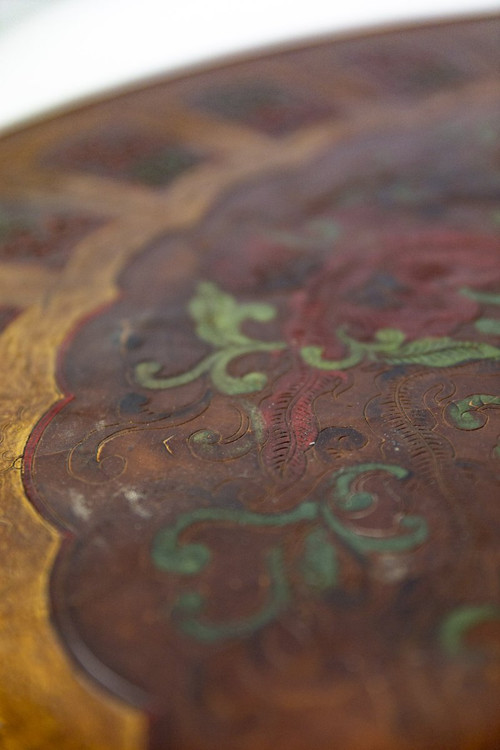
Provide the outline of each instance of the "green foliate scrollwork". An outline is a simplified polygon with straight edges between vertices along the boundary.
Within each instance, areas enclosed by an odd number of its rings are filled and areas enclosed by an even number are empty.
[[[367,492],[355,492],[352,488],[354,481],[360,476],[367,473],[378,471],[386,472],[394,476],[398,479],[405,479],[408,475],[408,471],[402,467],[395,465],[391,465],[380,463],[366,463],[360,465],[344,468],[334,474],[332,480],[335,486],[335,499],[338,506],[347,511],[357,511],[364,510],[374,503],[374,498],[372,494]]]
[[[359,363],[366,357],[375,358],[381,355],[390,353],[398,350],[405,338],[404,334],[397,329],[381,329],[375,333],[374,341],[370,343],[357,341],[348,335],[343,328],[339,328],[336,333],[338,338],[346,347],[348,354],[340,360],[323,360],[323,347],[315,346],[306,346],[301,349],[301,355],[305,362],[315,368],[327,370],[344,370],[352,367]]]
[[[252,371],[240,376],[231,375],[229,368],[235,360],[256,353],[270,353],[287,349],[285,341],[264,341],[250,338],[240,328],[247,319],[263,323],[271,321],[276,315],[275,307],[262,302],[241,303],[211,282],[201,282],[188,307],[198,337],[215,349],[186,372],[166,377],[160,377],[162,365],[155,360],[137,363],[135,370],[135,380],[147,389],[169,389],[183,386],[195,381],[203,375],[208,375],[216,389],[228,395],[243,395],[261,391],[267,384],[266,373]],[[500,349],[484,342],[472,341],[459,341],[446,337],[427,337],[407,342],[404,333],[398,329],[386,328],[377,331],[372,341],[359,341],[353,338],[341,327],[336,332],[337,339],[344,345],[345,356],[334,360],[324,358],[324,347],[312,345],[302,347],[299,353],[306,364],[316,369],[330,371],[340,371],[352,368],[366,360],[384,362],[391,365],[418,365],[443,368],[474,360],[500,359]],[[497,321],[484,318],[478,321],[477,326],[484,333],[498,333]],[[500,295],[462,290],[467,296],[493,304]]]
[[[428,534],[427,524],[423,518],[416,516],[407,516],[402,518],[399,525],[402,533],[381,537],[369,535],[350,528],[343,523],[334,515],[329,507],[323,505],[322,512],[328,527],[355,551],[362,554],[370,553],[401,552],[409,551],[426,541]]]
[[[189,592],[179,598],[176,605],[176,611],[181,617],[181,631],[201,642],[208,643],[213,643],[223,640],[245,637],[260,629],[274,620],[286,608],[290,600],[290,591],[288,582],[285,572],[285,567],[282,550],[278,548],[272,548],[267,557],[267,572],[269,580],[269,588],[268,599],[261,609],[247,618],[223,623],[213,623],[202,617],[206,603],[203,597],[197,592]]]
[[[320,527],[310,531],[305,540],[303,554],[300,567],[303,580],[310,588],[321,590],[327,590],[337,586],[339,573],[339,567],[335,545],[330,541],[328,531],[324,528]]]
[[[481,412],[485,407],[492,406],[500,406],[500,397],[487,394],[474,394],[458,401],[452,402],[447,409],[448,416],[455,426],[462,430],[475,430],[481,428],[485,424],[487,417]]]
[[[210,370],[216,359],[216,355],[211,355],[203,360],[189,371],[176,376],[165,378],[156,377],[163,367],[160,363],[153,361],[142,362],[137,365],[135,371],[135,376],[138,384],[150,389],[155,389],[162,390],[182,386],[191,383]]]
[[[190,449],[193,455],[207,461],[225,461],[240,458],[251,450],[255,444],[254,436],[248,432],[232,440],[224,440],[220,433],[212,430],[205,429],[198,431],[191,435],[188,442]]]
[[[180,537],[184,531],[196,524],[205,522],[220,523],[231,523],[237,526],[279,527],[305,520],[312,520],[316,518],[318,511],[316,503],[306,501],[290,511],[277,514],[261,514],[241,509],[219,508],[199,508],[180,516],[174,524],[160,531],[155,538],[152,552],[153,560],[158,568],[170,572],[189,574],[199,573],[210,560],[210,551],[205,545],[193,544],[181,544]]]
[[[342,509],[351,513],[365,510],[375,503],[375,498],[371,493],[354,491],[353,486],[355,480],[363,474],[375,472],[382,472],[390,474],[400,480],[407,478],[409,472],[401,466],[378,463],[367,463],[340,470],[334,474],[332,480],[334,487],[331,503],[323,503],[321,509],[322,514],[329,529],[335,533],[348,545],[357,552],[363,554],[375,552],[402,552],[411,550],[426,541],[428,534],[426,520],[419,516],[403,516],[399,522],[398,532],[381,536],[378,529],[376,535],[371,535],[369,530],[360,531],[347,525],[336,516],[331,507],[336,505]]]
[[[285,348],[285,343],[261,341],[246,336],[241,330],[242,323],[249,318],[262,323],[272,320],[276,313],[272,306],[264,303],[239,304],[232,296],[221,291],[214,283],[202,282],[198,286],[196,295],[189,302],[189,311],[195,325],[199,338],[215,347],[216,351],[211,353],[187,372],[165,378],[157,377],[162,368],[161,364],[155,361],[148,361],[137,364],[135,371],[135,377],[138,383],[144,387],[152,389],[169,389],[189,384],[205,374],[209,374],[214,385],[220,392],[232,395],[246,394],[259,391],[266,385],[267,379],[265,373],[251,372],[239,377],[230,374],[227,369],[234,360],[247,355],[260,352],[272,352]]]
[[[500,358],[500,349],[485,343],[476,341],[458,341],[445,337],[440,338],[424,338],[409,342],[390,355],[383,358],[390,364],[419,364],[429,367],[448,367],[465,362],[476,360],[496,359]]]
[[[323,359],[324,347],[318,346],[306,346],[301,348],[301,357],[309,366],[323,370],[336,371],[348,369],[360,363],[363,359],[365,355],[365,348],[358,342],[346,335],[343,329],[337,329],[337,336],[346,346],[348,353],[344,358],[337,360]]]
[[[315,503],[305,501],[295,509],[278,514],[258,514],[243,509],[211,508],[196,509],[179,517],[175,524],[160,531],[155,538],[152,551],[152,558],[158,568],[167,572],[192,576],[201,572],[210,561],[211,553],[207,545],[190,543],[182,545],[180,538],[184,531],[196,524],[206,522],[232,523],[238,526],[279,527],[303,521],[310,521],[316,518],[318,509]],[[268,601],[260,611],[246,618],[231,622],[211,623],[202,616],[206,601],[197,591],[188,591],[180,596],[174,608],[180,619],[180,627],[182,631],[202,642],[211,642],[248,635],[274,619],[289,601],[289,586],[284,571],[283,551],[277,547],[271,550],[268,559],[268,571],[270,582],[270,591]]]
[[[428,337],[406,342],[404,333],[396,329],[381,329],[376,333],[373,342],[360,342],[349,337],[343,330],[339,329],[336,336],[345,343],[347,350],[346,356],[339,360],[323,360],[323,348],[316,346],[302,347],[301,355],[305,362],[315,368],[334,371],[351,368],[365,359],[384,362],[394,365],[422,365],[428,367],[444,368],[468,361],[486,359],[500,359],[500,349],[484,342],[468,341],[459,341],[446,337]]]
[[[221,291],[216,285],[210,282],[202,282],[198,285],[196,295],[190,300],[188,309],[192,318],[195,322],[198,336],[203,340],[219,348],[225,348],[232,345],[239,346],[253,345],[254,341],[241,332],[240,326],[247,319],[251,319],[261,322],[268,322],[275,317],[276,311],[272,306],[265,303],[251,303],[243,304],[239,303],[230,295]]]
[[[279,513],[258,513],[241,508],[198,508],[179,516],[173,524],[162,529],[155,537],[152,549],[152,558],[157,568],[169,573],[193,577],[201,573],[210,563],[212,554],[207,545],[186,540],[185,536],[195,525],[218,524],[240,528],[284,528],[290,526],[310,526],[304,538],[298,564],[286,566],[282,546],[274,546],[266,560],[270,584],[268,602],[257,612],[245,618],[219,623],[206,620],[206,600],[196,591],[185,591],[173,608],[182,631],[204,642],[244,636],[271,622],[290,602],[294,587],[288,577],[295,571],[313,595],[339,586],[340,571],[337,550],[338,543],[358,557],[389,552],[408,552],[426,541],[428,533],[426,521],[418,516],[398,516],[398,525],[387,533],[380,529],[356,528],[356,513],[367,510],[376,503],[376,497],[371,493],[357,490],[357,482],[364,475],[380,472],[401,481],[407,478],[409,472],[402,467],[379,463],[365,463],[341,469],[332,475],[326,495],[320,500],[306,500],[293,509]]]

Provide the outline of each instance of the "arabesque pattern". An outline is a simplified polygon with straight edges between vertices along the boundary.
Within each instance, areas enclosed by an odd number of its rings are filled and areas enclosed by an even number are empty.
[[[499,132],[498,19],[484,19],[327,42],[163,82],[32,126],[0,141],[0,540],[7,562],[1,570],[0,612],[11,625],[0,645],[0,728],[8,750],[30,747],[72,750],[268,750],[282,746],[297,750],[386,750],[497,748],[499,744],[500,655],[499,651],[500,311]]]

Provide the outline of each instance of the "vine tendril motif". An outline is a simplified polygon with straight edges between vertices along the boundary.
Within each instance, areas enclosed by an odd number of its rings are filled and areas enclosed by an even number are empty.
[[[242,323],[247,319],[263,322],[270,321],[275,315],[275,309],[270,305],[263,303],[238,304],[231,295],[222,292],[214,283],[203,282],[198,285],[197,293],[189,302],[189,312],[196,325],[196,332],[201,339],[215,347],[216,351],[210,354],[187,372],[166,378],[155,377],[163,367],[157,361],[148,361],[137,364],[135,374],[137,382],[144,387],[154,389],[167,389],[185,385],[196,380],[205,373],[209,373],[213,383],[220,392],[230,395],[246,394],[261,390],[267,384],[267,375],[259,372],[250,372],[240,377],[229,375],[228,368],[233,360],[257,352],[271,352],[285,348],[284,342],[268,342],[249,338],[240,329]]]
[[[448,414],[455,425],[462,430],[477,430],[485,424],[487,417],[481,413],[483,408],[489,406],[500,406],[500,397],[487,394],[474,394],[458,401],[452,402],[448,407]]]
[[[375,497],[369,492],[357,492],[355,486],[359,476],[380,471],[401,480],[407,479],[408,471],[402,467],[379,463],[366,463],[339,470],[330,479],[331,492],[320,500],[306,500],[292,510],[275,514],[261,514],[244,509],[222,508],[199,508],[181,515],[173,524],[159,531],[153,542],[152,558],[157,568],[166,572],[192,577],[201,573],[210,562],[212,554],[206,545],[192,542],[182,543],[183,534],[196,525],[206,523],[233,524],[237,527],[283,527],[300,524],[313,524],[304,541],[298,568],[302,580],[311,592],[323,591],[338,586],[339,570],[335,541],[340,541],[355,554],[367,555],[389,552],[404,552],[415,548],[425,542],[428,533],[426,521],[418,516],[402,516],[397,532],[383,535],[378,528],[376,536],[370,535],[370,529],[357,529],[336,514],[336,508],[349,513],[368,508],[375,503]],[[249,634],[275,619],[291,601],[293,588],[286,574],[284,551],[279,545],[272,548],[267,560],[270,585],[270,598],[262,610],[238,621],[216,623],[208,621],[204,614],[205,601],[197,591],[187,591],[178,599],[174,609],[180,620],[180,627],[185,633],[203,641],[213,641]]]
[[[268,600],[259,611],[245,619],[222,623],[213,624],[199,618],[204,606],[204,599],[196,592],[189,592],[179,598],[177,608],[183,615],[182,629],[188,635],[202,642],[211,643],[232,638],[241,638],[251,634],[273,621],[288,604],[290,600],[290,592],[288,582],[285,574],[283,554],[281,548],[272,548],[267,557],[267,570],[270,583],[270,590]]]
[[[484,342],[468,341],[459,341],[446,337],[426,337],[405,343],[405,334],[397,329],[381,329],[376,332],[374,341],[370,343],[357,341],[349,336],[340,328],[336,336],[348,346],[349,353],[343,360],[331,361],[322,359],[323,347],[304,347],[301,351],[303,359],[313,367],[330,370],[341,370],[350,368],[359,363],[365,358],[383,361],[389,364],[400,365],[421,365],[429,367],[448,367],[471,360],[496,359],[500,357],[500,349]]]
[[[183,540],[186,531],[199,524],[220,524],[246,528],[283,527],[300,524],[311,526],[303,539],[298,562],[292,564],[285,559],[285,550],[278,542],[266,558],[269,585],[268,600],[259,611],[240,620],[214,623],[207,618],[205,598],[195,590],[184,592],[175,605],[176,620],[185,633],[206,642],[249,634],[275,619],[291,601],[296,576],[314,594],[338,586],[341,572],[337,551],[339,543],[354,555],[368,558],[383,553],[405,553],[423,544],[428,536],[427,522],[421,516],[397,514],[392,529],[372,529],[355,524],[361,512],[365,516],[377,503],[376,495],[357,487],[359,476],[380,472],[402,482],[410,475],[404,467],[381,463],[363,463],[342,468],[332,474],[325,497],[319,500],[306,499],[293,510],[280,513],[257,513],[241,508],[199,508],[179,516],[175,522],[159,531],[152,545],[152,559],[159,569],[171,574],[193,577],[201,574],[210,563],[213,554],[206,544]],[[188,307],[198,337],[214,349],[187,372],[158,378],[163,365],[153,360],[136,365],[135,377],[144,388],[167,389],[185,385],[207,374],[216,389],[226,395],[240,396],[261,391],[268,384],[265,372],[248,372],[240,376],[231,375],[229,368],[234,360],[251,354],[279,352],[290,345],[284,341],[266,341],[250,338],[241,329],[245,321],[270,322],[276,315],[276,308],[264,302],[241,303],[211,282],[201,282]],[[482,341],[460,341],[444,336],[408,340],[400,329],[382,328],[376,331],[371,341],[360,341],[350,336],[343,326],[336,330],[337,340],[343,344],[344,356],[336,360],[323,359],[324,346],[304,346],[298,351],[303,368],[334,373],[352,368],[364,361],[433,368],[444,368],[471,361],[500,359],[500,349]],[[252,448],[252,440],[261,446],[268,438],[268,426],[258,405],[240,399],[239,404],[246,412],[253,430],[225,440],[218,431],[203,429],[191,435],[189,446],[195,456],[208,460],[224,460],[238,457]],[[449,405],[449,416],[460,429],[475,429],[481,424],[478,409],[500,404],[499,397],[480,394]],[[500,296],[466,289],[462,293],[484,304],[499,304]]]
[[[158,376],[162,368],[161,364],[155,360],[138,363],[135,369],[135,380],[146,389],[169,389],[189,384],[205,374],[209,374],[214,385],[220,392],[230,395],[242,395],[261,391],[267,383],[267,376],[261,372],[250,372],[238,377],[230,374],[227,370],[234,360],[255,353],[264,352],[269,353],[287,349],[287,343],[282,341],[264,341],[250,338],[241,331],[241,326],[247,318],[260,322],[268,322],[276,316],[276,309],[264,302],[239,303],[230,295],[222,291],[213,282],[201,282],[194,297],[190,300],[188,308],[199,338],[216,349],[186,372],[163,378]],[[398,329],[384,328],[377,331],[372,342],[357,341],[348,335],[343,328],[338,328],[336,334],[347,350],[346,356],[338,360],[323,359],[323,346],[303,346],[300,351],[303,361],[313,368],[331,371],[340,371],[352,368],[367,358],[397,365],[421,365],[431,367],[447,367],[471,360],[500,358],[500,349],[484,342],[470,341],[459,341],[446,337],[427,337],[407,342],[404,333]],[[463,294],[475,294],[474,298],[497,299],[498,295],[487,295],[466,290]]]
[[[314,520],[317,515],[317,508],[315,503],[305,501],[293,510],[286,513],[276,514],[261,514],[241,509],[219,508],[199,508],[180,516],[174,525],[161,530],[156,536],[153,548],[153,559],[157,567],[166,571],[187,574],[200,573],[210,559],[210,550],[204,545],[191,544],[185,545],[179,545],[179,538],[186,529],[197,523],[206,522],[233,523],[238,526],[263,526],[278,527],[305,520]]]

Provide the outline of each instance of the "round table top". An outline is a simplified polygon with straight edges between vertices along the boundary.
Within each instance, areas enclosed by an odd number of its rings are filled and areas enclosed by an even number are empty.
[[[7,749],[170,750],[429,750],[497,749],[500,743],[500,284],[499,17],[431,25],[324,42],[164,81],[33,125],[0,140],[0,537],[3,553],[1,609],[8,625],[0,641],[0,716]]]

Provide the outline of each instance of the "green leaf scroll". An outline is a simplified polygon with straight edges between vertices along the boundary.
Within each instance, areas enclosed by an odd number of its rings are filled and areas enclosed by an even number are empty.
[[[345,344],[347,351],[344,358],[334,361],[323,359],[323,348],[318,346],[303,347],[300,354],[306,363],[315,368],[327,370],[342,370],[351,368],[365,359],[380,361],[393,365],[420,365],[428,367],[444,368],[469,361],[500,358],[500,349],[487,343],[478,341],[458,341],[448,337],[426,337],[405,343],[405,335],[399,329],[378,329],[372,342],[362,342],[349,337],[343,329],[337,329],[337,337]]]
[[[151,389],[168,389],[185,385],[196,380],[202,375],[209,374],[214,385],[220,392],[232,395],[246,394],[259,391],[266,385],[267,379],[266,374],[259,372],[250,372],[238,377],[231,375],[227,369],[234,359],[257,352],[271,352],[285,348],[285,343],[261,341],[246,336],[241,330],[241,324],[249,318],[259,322],[269,322],[275,315],[275,309],[266,303],[254,303],[240,304],[230,295],[223,292],[212,282],[203,282],[198,285],[196,294],[189,303],[189,312],[195,323],[196,331],[199,338],[215,347],[214,351],[186,372],[165,378],[157,377],[163,366],[157,361],[148,361],[137,364],[134,377],[141,386]]]
[[[256,342],[242,333],[240,327],[244,320],[251,319],[261,322],[267,322],[273,319],[276,313],[272,306],[264,303],[254,303],[240,304],[230,295],[221,291],[216,285],[210,282],[202,282],[198,285],[196,294],[191,300],[188,307],[191,317],[195,321],[197,334],[203,340],[218,348],[238,347],[252,345]]]
[[[266,373],[252,371],[238,377],[230,373],[229,368],[234,360],[254,353],[279,351],[287,348],[286,342],[257,340],[246,335],[241,329],[246,319],[263,323],[271,321],[276,315],[275,307],[263,302],[240,303],[231,295],[223,291],[214,283],[206,281],[198,284],[196,292],[188,304],[188,309],[199,338],[211,346],[213,351],[185,372],[161,378],[162,364],[154,360],[137,363],[135,370],[136,381],[147,389],[168,389],[186,385],[205,375],[209,375],[213,384],[220,392],[230,395],[241,395],[259,392],[267,385]],[[315,345],[305,346],[299,351],[303,361],[312,368],[330,371],[349,370],[365,360],[380,361],[392,365],[417,365],[440,368],[448,367],[470,361],[500,359],[500,349],[482,341],[460,341],[447,337],[427,337],[407,342],[404,332],[398,329],[384,328],[376,331],[372,341],[358,341],[350,336],[342,326],[336,332],[337,339],[344,345],[345,355],[337,360],[324,359],[324,347]],[[481,332],[489,334],[498,332],[497,321],[484,318],[476,324]],[[495,304],[498,296],[463,290],[463,294]]]
[[[485,423],[487,418],[481,411],[486,407],[493,406],[491,407],[500,406],[500,397],[488,394],[475,394],[451,403],[447,409],[449,417],[456,427],[462,430],[475,430],[481,428]]]
[[[163,528],[156,534],[151,551],[153,562],[160,571],[193,579],[211,564],[212,552],[207,545],[192,540],[192,527],[202,528],[207,524],[221,524],[225,527],[283,529],[290,526],[305,528],[306,532],[298,560],[285,559],[286,546],[276,538],[270,552],[266,555],[267,577],[269,583],[267,600],[259,609],[245,617],[214,622],[206,616],[207,599],[195,590],[184,591],[175,603],[172,611],[182,631],[202,642],[211,643],[221,640],[249,635],[278,617],[292,600],[294,589],[294,577],[300,576],[302,593],[304,585],[315,596],[339,586],[340,565],[337,552],[339,544],[355,556],[369,558],[378,554],[409,552],[426,541],[428,533],[426,521],[419,516],[396,516],[394,525],[389,530],[360,528],[356,527],[356,513],[375,504],[376,498],[371,493],[356,491],[358,479],[369,472],[381,473],[400,481],[406,479],[409,472],[401,466],[377,463],[367,463],[350,466],[333,473],[322,498],[315,500],[306,500],[291,510],[275,513],[256,513],[245,508],[219,507],[196,508],[179,516],[172,524]]]
[[[483,342],[473,341],[458,341],[445,337],[440,338],[424,338],[404,344],[392,354],[383,356],[383,360],[391,364],[416,364],[439,368],[452,366],[460,363],[474,360],[495,359],[500,358],[500,349]]]

